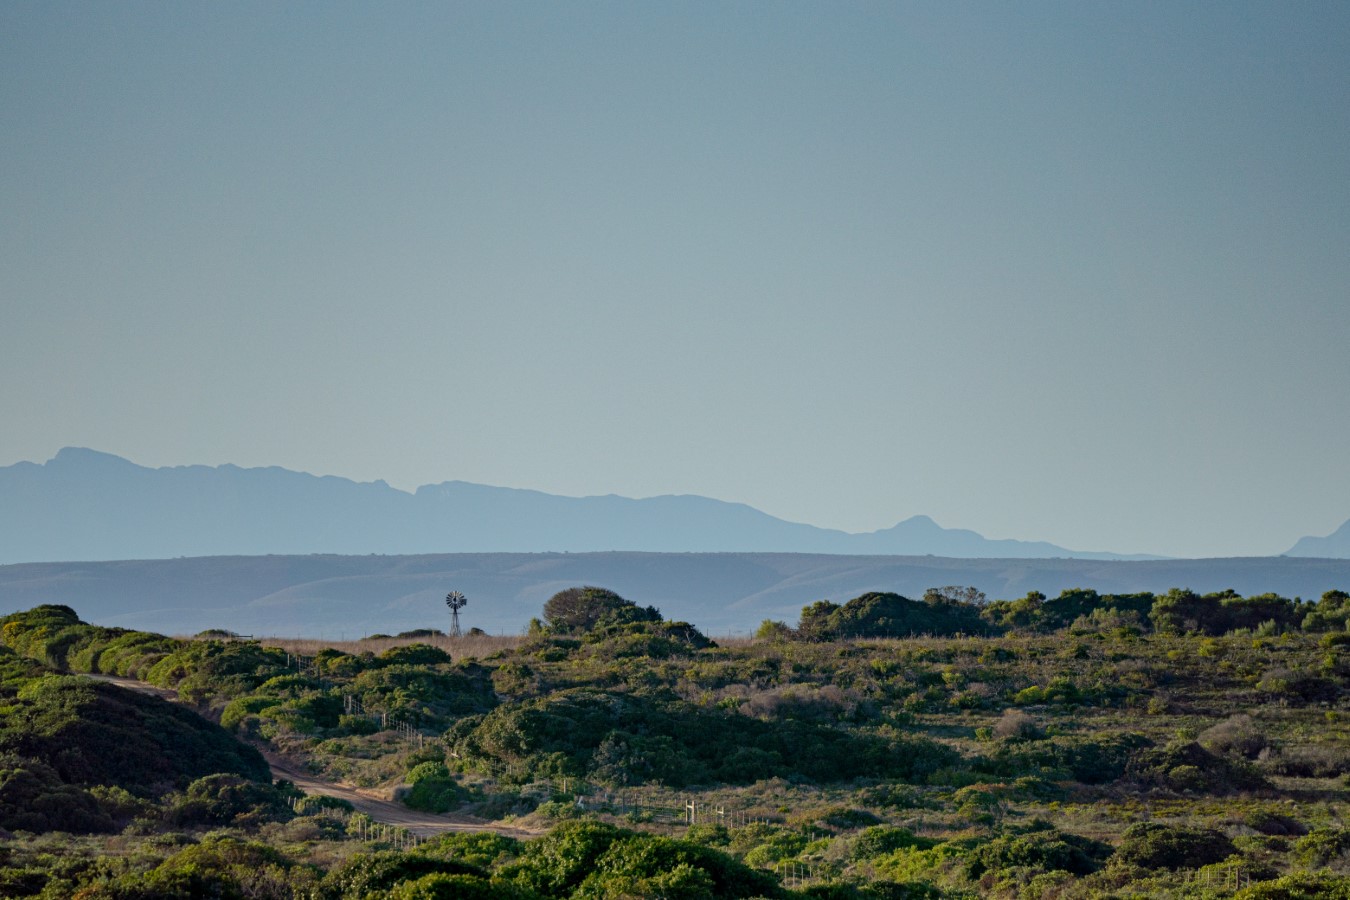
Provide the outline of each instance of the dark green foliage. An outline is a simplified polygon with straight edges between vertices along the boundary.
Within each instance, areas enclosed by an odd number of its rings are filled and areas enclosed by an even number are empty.
[[[447,635],[442,630],[433,628],[421,628],[398,633],[395,637],[403,639],[411,639],[433,637],[443,637]]]
[[[968,857],[968,870],[973,878],[978,878],[986,872],[1015,868],[1023,868],[1045,872],[1064,871],[1081,876],[1095,872],[1112,853],[1111,846],[1101,842],[1051,829],[1001,836],[979,846]]]
[[[691,898],[783,897],[783,893],[771,877],[739,863],[722,853],[689,842],[635,833],[604,824],[583,821],[562,823],[546,836],[526,844],[519,858],[501,869],[498,875],[547,897],[592,897],[663,896]]]
[[[547,630],[556,634],[583,634],[599,627],[644,622],[661,622],[660,613],[652,607],[643,608],[604,588],[585,586],[565,589],[552,596],[545,604],[543,610],[544,624]]]
[[[218,773],[201,778],[189,784],[180,800],[165,811],[165,822],[175,827],[192,827],[209,825],[250,824],[288,816],[288,807],[280,792],[270,784],[253,781],[231,774]]]
[[[196,900],[201,897],[216,900],[249,900],[260,897],[277,898],[294,896],[314,879],[312,870],[296,865],[279,851],[258,842],[240,840],[225,836],[215,836],[177,852],[149,871],[124,874],[78,895],[91,900]]]
[[[805,896],[838,898],[1012,896],[1336,896],[1344,879],[1280,873],[1350,866],[1350,841],[1333,824],[1350,759],[1345,743],[1350,720],[1341,701],[1350,667],[1343,630],[1300,636],[1278,618],[1281,597],[1173,596],[1158,607],[1169,633],[1144,634],[1137,614],[1151,595],[1120,598],[1082,590],[987,605],[963,589],[941,589],[919,603],[881,594],[813,607],[817,636],[841,633],[849,641],[784,641],[714,647],[691,627],[650,618],[633,603],[571,637],[542,632],[480,661],[455,665],[438,649],[414,646],[378,656],[323,649],[296,670],[246,642],[184,644],[161,636],[83,625],[68,608],[50,607],[4,618],[0,639],[44,659],[141,671],[183,686],[234,724],[287,748],[306,746],[315,764],[366,781],[407,772],[407,804],[439,811],[473,798],[485,819],[536,808],[539,792],[510,785],[565,774],[596,784],[629,785],[635,821],[660,821],[679,800],[657,785],[690,789],[699,804],[720,804],[778,824],[702,825],[660,839],[604,824],[624,812],[592,794],[542,805],[532,822],[558,822],[556,834],[523,843],[493,834],[445,836],[412,855],[333,865],[352,852],[327,842],[357,833],[320,814],[292,818],[276,790],[243,774],[184,773],[137,789],[67,780],[73,761],[31,748],[59,732],[104,754],[100,736],[136,718],[125,709],[97,722],[98,734],[62,731],[109,687],[55,690],[40,665],[0,648],[0,827],[124,832],[118,838],[47,836],[0,842],[0,896],[82,897],[455,898]],[[990,629],[1020,628],[1016,636],[858,640],[871,628],[893,629],[888,612],[982,612]],[[196,832],[207,827],[269,835],[287,855],[269,858],[241,847],[186,851],[187,835],[157,835],[164,827]],[[454,757],[438,743],[418,752],[391,733],[353,737],[381,726],[382,711],[429,730],[450,727]],[[811,865],[813,886],[786,893],[763,872],[779,862]],[[1220,831],[1155,825],[1119,832],[1142,815],[1141,794],[1162,822],[1240,830],[1240,856]],[[1297,617],[1324,628],[1345,604],[1334,596],[1314,623],[1310,604],[1295,604]],[[128,732],[109,738],[142,754],[165,750]],[[1106,846],[1068,833],[1078,830],[1121,843],[1117,859],[1105,867]],[[322,873],[290,861],[309,857],[335,868],[321,889]],[[1189,636],[1243,622],[1247,635]],[[494,775],[462,790],[460,770]],[[1210,798],[1235,789],[1260,793],[1219,803]],[[354,696],[366,710],[349,716],[343,695]],[[1179,608],[1200,618],[1167,621]]]
[[[1350,594],[1339,590],[1332,590],[1324,593],[1312,609],[1308,611],[1302,623],[1304,630],[1317,632],[1336,631],[1344,633],[1347,628],[1347,619],[1350,619]]]
[[[1212,829],[1188,828],[1151,823],[1138,823],[1126,829],[1122,842],[1116,852],[1116,858],[1125,863],[1149,869],[1197,868],[1222,861],[1236,852],[1236,848],[1225,835]]]
[[[862,885],[846,883],[812,884],[795,893],[794,896],[819,900],[940,900],[942,892],[930,885],[919,883],[909,883],[905,884],[882,881],[873,881]]]
[[[1252,885],[1232,895],[1235,900],[1350,900],[1350,878],[1324,873],[1295,873],[1274,880]]]
[[[780,892],[774,879],[741,863],[722,853],[687,841],[655,836],[623,833],[597,858],[594,870],[584,879],[577,896],[613,897],[646,896],[716,900],[723,898],[770,897]]]
[[[445,813],[461,803],[467,796],[466,792],[454,781],[444,763],[439,761],[430,761],[419,764],[409,771],[407,778],[411,786],[404,798],[404,803],[411,808],[434,813]]]
[[[854,860],[868,859],[904,848],[927,849],[935,845],[936,841],[916,836],[908,829],[884,825],[876,825],[863,830],[856,838],[851,855]]]
[[[331,870],[320,885],[320,896],[326,900],[365,900],[377,891],[387,891],[399,882],[416,880],[431,874],[465,875],[481,879],[486,878],[486,871],[463,862],[417,854],[382,852],[373,854],[358,854]]]
[[[1006,777],[1040,773],[1055,777],[1067,777],[1085,784],[1105,784],[1123,778],[1137,752],[1153,745],[1147,738],[1132,732],[1058,737],[1043,740],[1012,742],[994,747],[986,758],[975,763],[980,770]]]
[[[1265,835],[1280,836],[1302,836],[1308,833],[1308,829],[1299,821],[1287,815],[1266,810],[1258,809],[1249,812],[1243,816],[1243,824]]]
[[[594,868],[597,861],[615,840],[628,832],[611,825],[584,821],[561,823],[545,836],[527,843],[518,859],[500,869],[501,876],[545,896],[564,897],[574,891]]]
[[[941,744],[895,732],[873,734],[847,731],[811,722],[790,720],[774,725],[734,713],[671,700],[660,701],[636,695],[573,691],[499,708],[483,718],[462,719],[447,735],[457,753],[468,763],[497,774],[522,766],[539,776],[585,776],[620,784],[655,781],[671,786],[719,783],[745,783],[773,776],[802,776],[824,782],[864,776],[917,779],[958,761],[959,756]]]
[[[1334,701],[1339,696],[1341,689],[1337,679],[1324,677],[1309,671],[1294,671],[1281,667],[1267,670],[1257,684],[1258,690],[1286,702],[1301,703]]]
[[[195,641],[183,643],[153,666],[145,675],[145,680],[163,687],[175,687],[185,699],[196,700],[208,697],[228,699],[250,692],[269,679],[292,673],[287,664],[287,654],[278,648],[265,648],[255,641]]]
[[[820,601],[803,609],[797,632],[800,637],[809,640],[832,640],[874,637],[901,637],[922,635],[985,634],[991,627],[980,617],[980,606],[972,602],[964,602],[939,593],[921,603],[893,593],[871,592],[849,601],[842,606],[826,601]]]
[[[1047,614],[1045,625],[1052,630],[1066,626],[1081,617],[1100,610],[1106,610],[1121,614],[1133,613],[1141,617],[1149,616],[1156,598],[1152,593],[1112,594],[1098,596],[1095,591],[1062,591],[1059,597],[1047,602]],[[1080,596],[1090,601],[1086,606],[1080,602]]]
[[[20,656],[13,650],[0,645],[0,696],[9,696],[14,694],[25,684],[35,678],[47,673],[47,669],[41,664],[31,659]]]
[[[255,780],[270,780],[270,771],[257,750],[240,744],[219,727],[184,708],[159,699],[79,677],[47,676],[29,683],[0,718],[0,750],[47,761],[66,783],[119,785],[144,796],[172,787],[183,787],[196,778],[224,771]]]
[[[28,758],[12,753],[2,753],[0,757],[0,827],[13,831],[43,832],[56,830],[76,833],[107,832],[115,830],[113,819],[87,790],[65,782],[55,770],[39,759]]]
[[[1161,748],[1149,748],[1141,750],[1132,758],[1127,773],[1131,779],[1146,785],[1162,787],[1179,792],[1189,791],[1213,794],[1225,794],[1240,791],[1268,788],[1269,784],[1254,767],[1242,760],[1213,754],[1194,742],[1180,742]]]
[[[386,895],[389,900],[536,900],[537,894],[514,885],[471,875],[455,874],[431,874],[413,881],[406,881],[399,884]]]
[[[394,664],[361,672],[349,684],[346,689],[358,698],[367,709],[382,710],[405,721],[443,727],[446,720],[454,717],[489,711],[497,704],[490,681],[483,670],[449,671],[414,665]]]
[[[587,633],[583,641],[591,653],[602,659],[637,658],[665,659],[715,645],[692,625],[682,622],[643,622],[599,625]]]
[[[1278,630],[1297,628],[1305,612],[1293,601],[1271,593],[1245,598],[1230,590],[1200,596],[1187,589],[1173,589],[1155,599],[1150,614],[1154,627],[1160,631],[1179,633],[1198,633],[1218,635],[1237,629],[1254,630],[1269,622]]]
[[[450,664],[452,660],[449,653],[428,644],[415,643],[389,649],[379,655],[378,659],[386,665],[428,666]]]
[[[1323,867],[1350,854],[1350,829],[1342,828],[1320,828],[1310,832],[1295,843],[1293,850],[1295,857],[1305,864],[1314,867]]]
[[[446,834],[420,848],[423,854],[455,860],[485,869],[496,868],[519,854],[523,845],[519,840],[493,832],[462,832]]]
[[[783,642],[790,640],[794,637],[793,629],[782,621],[763,619],[753,637],[758,641]]]

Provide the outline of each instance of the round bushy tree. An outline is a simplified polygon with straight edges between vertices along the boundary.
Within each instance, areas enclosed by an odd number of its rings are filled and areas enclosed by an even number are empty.
[[[588,632],[598,627],[640,622],[661,622],[661,616],[654,607],[642,608],[607,589],[590,586],[567,588],[552,596],[545,604],[543,610],[544,623],[548,631],[559,634],[576,634]]]

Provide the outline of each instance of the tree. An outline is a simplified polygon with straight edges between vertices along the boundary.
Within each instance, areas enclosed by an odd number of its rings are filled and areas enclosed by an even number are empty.
[[[543,613],[545,628],[554,634],[574,634],[588,632],[598,627],[639,622],[662,622],[659,611],[652,607],[642,608],[607,589],[589,586],[566,588],[553,596],[544,604]]]
[[[985,593],[972,586],[967,587],[953,585],[926,589],[923,600],[931,606],[954,606],[961,605],[984,606],[987,602],[987,597]]]

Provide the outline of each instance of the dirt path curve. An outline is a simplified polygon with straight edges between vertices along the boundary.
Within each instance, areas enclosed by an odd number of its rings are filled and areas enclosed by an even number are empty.
[[[476,832],[489,831],[521,839],[537,836],[538,832],[462,815],[438,815],[416,811],[381,796],[378,792],[343,783],[324,780],[305,771],[303,765],[268,748],[255,744],[269,764],[274,777],[290,781],[307,794],[330,796],[350,802],[356,811],[366,814],[376,821],[403,828],[422,837],[429,837],[448,832]],[[125,688],[177,702],[177,692],[126,677],[86,674],[85,677],[118,685]]]

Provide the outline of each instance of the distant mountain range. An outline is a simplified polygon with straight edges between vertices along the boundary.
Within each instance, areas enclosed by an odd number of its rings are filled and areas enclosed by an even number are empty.
[[[943,528],[926,516],[911,517],[886,530],[856,534],[785,521],[745,505],[688,495],[632,499],[612,495],[575,498],[453,481],[402,492],[381,481],[362,483],[331,476],[320,477],[275,467],[246,469],[231,465],[146,468],[110,454],[68,447],[44,464],[24,462],[0,468],[0,564],[69,560],[115,560],[234,555],[644,551],[653,552],[777,552],[856,555],[927,555],[958,558],[1158,559],[1150,556],[1076,551],[1043,542],[987,539],[973,531]]]

